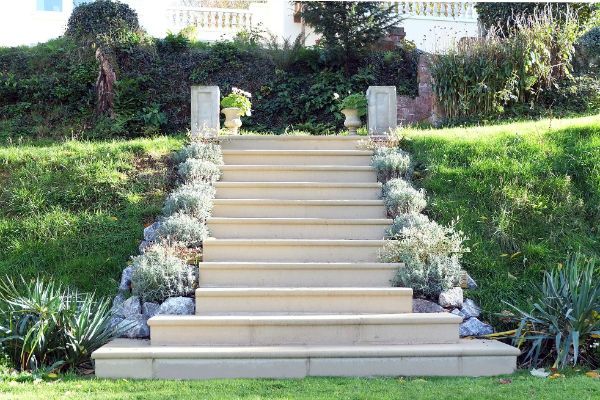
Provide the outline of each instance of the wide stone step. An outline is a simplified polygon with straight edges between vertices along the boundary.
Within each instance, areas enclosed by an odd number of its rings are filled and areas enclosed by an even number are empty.
[[[382,200],[304,200],[282,199],[214,199],[212,215],[216,217],[289,218],[352,218],[356,219],[367,218],[386,218],[387,214]]]
[[[365,140],[365,138],[354,136],[340,136],[334,135],[320,136],[308,135],[304,136],[294,135],[241,135],[239,136],[221,137],[221,144],[222,148],[228,150],[251,149],[278,150],[354,150],[360,148],[360,142]]]
[[[260,198],[279,199],[294,199],[333,200],[337,199],[346,200],[376,200],[381,198],[381,184],[373,182],[363,183],[335,183],[313,182],[216,182],[216,199],[256,199]]]
[[[321,239],[317,240],[295,239],[221,239],[207,238],[203,244],[203,261],[233,261],[296,262],[377,262],[379,253],[385,242],[384,240],[337,240]]]
[[[318,346],[151,346],[149,341],[117,339],[104,346],[92,354],[95,364],[97,378],[180,379],[252,378],[301,378],[309,376],[354,376],[358,377],[381,376],[489,376],[513,373],[516,369],[516,359],[520,352],[515,348],[497,341],[481,340],[464,340],[450,344]]]
[[[222,175],[221,182],[252,182],[258,180],[266,182],[376,182],[377,179],[375,171],[371,166],[364,166],[311,165],[225,165],[221,167]]]
[[[358,166],[370,166],[373,152],[369,150],[223,150],[223,156],[226,165],[335,165]]]
[[[257,238],[262,239],[383,239],[386,231],[393,221],[389,219],[335,219],[313,218],[232,218],[212,217],[207,220],[208,227],[212,237],[220,239],[234,238],[245,239]]]
[[[196,315],[203,316],[207,315],[274,314],[328,314],[332,313],[355,314],[404,313],[412,313],[412,288],[299,288],[198,288],[195,293],[196,299]]]
[[[280,263],[258,262],[202,262],[199,266],[199,281],[200,287],[336,287],[389,287],[391,281],[394,277],[398,268],[404,267],[399,263]]]
[[[414,344],[455,343],[459,341],[458,328],[463,319],[450,313],[428,314],[410,314],[340,315],[328,315],[254,316],[159,316],[151,318],[148,322],[151,328],[151,345],[228,345],[251,346],[299,345],[357,345],[380,344]]]

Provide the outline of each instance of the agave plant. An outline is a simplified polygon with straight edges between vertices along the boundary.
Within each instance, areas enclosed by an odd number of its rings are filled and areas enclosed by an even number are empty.
[[[520,347],[526,346],[525,361],[535,368],[549,357],[554,358],[553,368],[563,368],[569,365],[575,365],[587,356],[586,351],[590,346],[595,336],[600,335],[600,278],[593,258],[586,260],[578,253],[568,259],[564,266],[545,273],[542,285],[531,287],[535,300],[529,313],[509,304],[518,314],[519,324],[514,337],[514,344]]]

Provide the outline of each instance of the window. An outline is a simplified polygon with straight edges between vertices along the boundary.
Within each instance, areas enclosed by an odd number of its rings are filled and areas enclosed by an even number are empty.
[[[62,12],[63,7],[62,6],[62,1],[64,0],[37,0],[37,10],[40,11],[49,11]]]

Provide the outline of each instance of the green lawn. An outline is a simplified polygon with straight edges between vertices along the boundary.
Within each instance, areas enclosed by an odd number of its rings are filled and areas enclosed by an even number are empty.
[[[88,291],[94,290],[103,295],[113,295],[122,269],[136,249],[142,236],[143,223],[150,221],[159,211],[169,184],[167,163],[168,154],[183,144],[182,138],[161,138],[98,142],[29,143],[24,145],[0,145],[0,259],[0,274],[34,276],[39,274],[52,276],[77,288]]]
[[[600,398],[600,380],[587,377],[581,373],[553,380],[531,377],[526,371],[509,377],[477,378],[389,378],[369,379],[347,378],[311,378],[299,380],[263,380],[164,381],[104,380],[77,378],[68,378],[60,381],[32,383],[0,382],[0,399],[145,399],[253,399],[372,399],[376,400],[393,399],[435,400],[450,399],[471,399],[475,400],[498,399],[523,400],[566,399],[589,400]]]
[[[429,196],[429,206],[426,212],[438,222],[447,223],[459,217],[458,227],[471,239],[467,243],[471,250],[464,260],[464,267],[475,277],[481,289],[467,293],[481,302],[489,318],[506,308],[502,301],[524,302],[530,281],[539,281],[542,270],[553,267],[564,260],[569,252],[580,250],[590,255],[600,256],[600,115],[580,118],[516,123],[484,127],[457,128],[438,130],[406,130],[409,140],[403,143],[419,165],[417,184],[425,188]]]

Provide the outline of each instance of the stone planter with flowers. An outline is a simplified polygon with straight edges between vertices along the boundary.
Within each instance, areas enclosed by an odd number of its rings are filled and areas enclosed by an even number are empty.
[[[221,100],[222,113],[225,115],[225,127],[228,128],[231,134],[235,135],[239,134],[239,129],[242,125],[241,116],[251,116],[251,101],[250,103],[251,94],[240,89],[233,87],[232,92]]]
[[[365,95],[359,93],[355,93],[348,96],[343,99],[340,105],[340,109],[345,117],[344,126],[348,128],[349,134],[353,135],[357,134],[357,130],[362,124],[361,117],[366,114],[367,106],[367,100]]]

